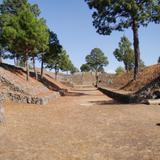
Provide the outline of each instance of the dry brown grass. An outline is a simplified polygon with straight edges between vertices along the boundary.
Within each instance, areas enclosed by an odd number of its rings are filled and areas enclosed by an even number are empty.
[[[138,77],[136,81],[133,80],[133,73],[126,73],[122,75],[118,76],[105,77],[107,78],[105,79],[111,79],[113,83],[111,84],[103,83],[102,85],[106,86],[107,87],[117,88],[121,88],[127,91],[137,91],[139,90],[149,83],[153,80],[157,78],[159,75],[160,77],[160,64],[155,65],[149,66],[140,71]]]
[[[62,97],[45,106],[27,105],[8,103],[6,105],[6,123],[0,126],[0,160],[159,160],[160,154],[160,128],[156,124],[160,122],[160,116],[159,118],[160,106],[130,105],[116,104],[116,103],[93,88],[87,88],[72,92],[77,93],[81,93],[81,96],[72,96]]]

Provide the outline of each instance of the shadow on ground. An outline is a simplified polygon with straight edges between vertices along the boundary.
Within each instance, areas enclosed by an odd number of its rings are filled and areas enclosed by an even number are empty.
[[[83,92],[87,91],[90,92],[95,92],[97,90],[95,89],[72,89],[76,91]]]
[[[65,96],[87,96],[88,94],[76,92],[67,92],[66,91]]]
[[[125,105],[127,104],[123,103],[122,103],[115,100],[102,100],[100,101],[89,101],[89,103],[92,103],[98,105],[117,105],[115,104],[120,105],[122,105],[120,104]]]
[[[99,101],[88,101],[91,103],[98,105],[107,105],[118,104],[120,103],[114,100],[101,100]]]

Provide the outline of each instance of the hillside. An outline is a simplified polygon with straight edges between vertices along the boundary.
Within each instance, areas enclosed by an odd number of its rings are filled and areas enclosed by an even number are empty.
[[[155,65],[151,66],[145,68],[140,72],[136,81],[132,81],[132,80],[127,84],[125,85],[127,86],[121,87],[125,90],[130,91],[136,91],[140,90],[140,89],[153,81],[158,77],[160,76],[160,63],[159,65]]]
[[[43,80],[38,79],[40,80],[37,81],[34,77],[34,73],[32,72],[30,73],[30,77],[29,82],[26,82],[26,74],[23,68],[21,68],[6,64],[0,64],[0,95],[1,93],[4,97],[17,102],[29,103],[38,104],[44,104],[48,103],[48,101],[52,100],[60,96],[60,91],[63,90],[67,91],[69,89],[68,88],[64,86],[64,85],[57,81],[55,81],[49,73],[50,72],[44,72],[44,76]]]
[[[112,75],[102,75],[101,78],[101,85],[104,86],[111,88],[123,89],[124,90],[129,91],[133,91],[135,92],[141,89],[145,86],[150,83],[159,76],[160,76],[160,64],[155,65],[149,66],[140,71],[138,77],[136,81],[133,80],[133,73],[126,73],[122,75],[118,76]]]

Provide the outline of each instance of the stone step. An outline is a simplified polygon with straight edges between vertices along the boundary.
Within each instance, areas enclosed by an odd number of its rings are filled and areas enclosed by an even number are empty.
[[[152,105],[160,105],[160,99],[148,99],[147,102],[147,104]]]

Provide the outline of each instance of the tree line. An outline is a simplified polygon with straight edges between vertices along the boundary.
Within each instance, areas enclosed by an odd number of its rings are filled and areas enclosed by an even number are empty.
[[[29,62],[32,61],[36,79],[38,78],[35,63],[36,60],[39,60],[41,63],[41,78],[43,78],[43,70],[44,66],[50,69],[55,69],[56,76],[59,70],[65,71],[76,72],[77,70],[71,61],[69,56],[60,43],[57,36],[54,32],[50,30],[46,24],[46,20],[40,17],[40,10],[37,4],[31,4],[26,0],[4,0],[2,4],[0,4],[0,63],[2,63],[2,58],[7,58],[14,59],[14,63],[18,66],[22,64],[25,66],[27,74],[26,80],[29,80],[30,69]]]
[[[124,66],[124,68],[120,66],[115,71],[117,75],[124,74],[122,73],[129,72],[133,72],[135,67],[135,63],[134,50],[132,49],[132,45],[128,38],[125,35],[121,37],[118,47],[114,50],[113,54],[117,60],[117,61],[122,62],[123,62]],[[95,48],[91,50],[90,54],[88,54],[85,58],[86,63],[81,65],[80,69],[82,73],[85,72],[95,72],[96,84],[97,87],[98,81],[98,73],[103,73],[104,71],[104,67],[108,65],[109,63],[108,58],[102,50],[98,48]],[[140,69],[142,69],[146,66],[145,65],[142,59],[140,59],[139,66]],[[160,58],[159,56],[157,63],[160,63]]]
[[[69,56],[62,46],[59,41],[56,33],[50,30],[46,24],[46,20],[40,16],[41,12],[37,4],[31,4],[26,0],[3,0],[3,2],[0,6],[0,64],[3,58],[9,58],[14,60],[15,65],[19,66],[21,65],[25,67],[27,74],[26,78],[28,81],[29,77],[30,67],[29,63],[32,61],[36,80],[38,77],[35,60],[39,60],[41,64],[41,78],[43,78],[43,72],[44,68],[55,69],[55,78],[60,70],[65,71],[70,71],[72,74],[78,70],[71,61]],[[94,10],[92,17],[93,17],[93,24],[99,34],[105,35],[109,35],[115,30],[122,31],[127,28],[131,28],[133,32],[133,43],[134,49],[132,49],[131,44],[126,36],[122,37],[118,47],[113,53],[117,60],[123,62],[125,67],[126,71],[134,70],[134,79],[136,79],[139,69],[139,68],[144,66],[144,64],[140,57],[140,53],[139,40],[138,30],[140,26],[147,26],[150,22],[159,23],[160,21],[160,0],[130,0],[132,1],[124,0],[117,1],[103,0],[99,1],[95,0],[85,0],[90,8]],[[81,71],[95,71],[96,76],[98,72],[103,72],[105,68],[102,68],[108,64],[108,60],[104,53],[98,48],[94,48],[90,54],[86,56],[86,64],[81,65]],[[122,67],[117,69],[122,71]]]
[[[159,23],[160,23],[160,0],[121,0],[117,1],[111,0],[86,0],[84,1],[88,3],[89,8],[94,10],[92,15],[93,21],[93,25],[96,29],[99,34],[104,35],[109,35],[114,31],[124,31],[124,29],[131,28],[133,32],[134,57],[134,79],[136,80],[139,71],[140,65],[140,57],[139,36],[139,30],[140,26],[144,26],[146,27],[150,22]],[[119,50],[115,51],[115,55],[118,55]],[[125,65],[125,67],[129,67],[127,66]]]
[[[123,67],[119,67],[116,69],[116,73],[119,74],[126,72],[124,71],[128,72],[133,71],[135,66],[134,55],[134,51],[131,46],[132,46],[130,41],[129,40],[126,36],[123,36],[120,41],[119,44],[118,49],[117,47],[113,53],[113,54],[115,57],[119,62],[123,62],[124,64],[125,70]],[[82,73],[83,72],[89,72],[91,71],[95,72],[96,79],[96,83],[98,83],[98,74],[99,72],[102,73],[104,72],[104,67],[108,65],[109,63],[108,58],[102,50],[98,48],[93,48],[95,49],[92,49],[91,53],[87,55],[85,59],[86,61],[86,63],[81,65],[80,69]],[[140,68],[144,68],[145,66],[143,61],[141,59],[140,61]]]

